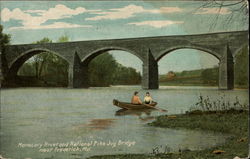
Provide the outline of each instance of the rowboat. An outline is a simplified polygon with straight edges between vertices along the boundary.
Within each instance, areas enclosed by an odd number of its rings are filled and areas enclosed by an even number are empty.
[[[119,100],[114,99],[113,101],[113,105],[114,105],[121,108],[126,109],[155,109],[155,107],[157,104],[158,103],[154,102],[151,104],[135,104],[123,102],[117,101]]]

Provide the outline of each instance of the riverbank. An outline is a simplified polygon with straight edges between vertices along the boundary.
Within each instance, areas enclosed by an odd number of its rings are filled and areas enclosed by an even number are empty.
[[[233,159],[236,155],[242,158],[248,156],[248,117],[249,111],[243,110],[231,110],[224,111],[211,111],[203,112],[199,111],[187,112],[186,114],[176,115],[167,116],[167,115],[160,116],[153,122],[148,125],[153,126],[168,128],[181,129],[183,128],[196,130],[211,131],[230,135],[230,136],[223,145],[218,145],[214,147],[202,150],[191,151],[187,149],[174,153],[163,153],[163,150],[156,151],[154,154],[130,154],[98,156],[94,156],[87,159],[125,159],[129,158],[134,159],[161,159],[165,158],[174,159],[189,159],[187,158],[203,159],[207,158],[212,159]],[[221,150],[217,151],[218,155],[215,150]]]

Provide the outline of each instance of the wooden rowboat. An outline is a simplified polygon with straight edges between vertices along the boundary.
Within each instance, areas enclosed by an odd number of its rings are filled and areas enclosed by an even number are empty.
[[[154,102],[151,104],[134,104],[123,102],[117,101],[119,100],[114,99],[113,101],[113,105],[114,105],[121,108],[126,109],[155,109],[154,106],[158,105],[156,104],[158,103]]]

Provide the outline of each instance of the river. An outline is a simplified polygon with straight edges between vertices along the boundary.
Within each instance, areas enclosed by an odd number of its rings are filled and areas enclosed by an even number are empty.
[[[117,99],[121,101],[130,101],[132,95],[134,91],[138,91],[141,99],[147,90],[143,90],[138,86],[116,86],[110,87],[82,89],[52,88],[28,88],[6,89],[1,89],[1,140],[0,155],[7,158],[18,159],[30,158],[34,159],[65,158],[83,158],[95,155],[111,154],[132,153],[152,153],[152,149],[160,146],[160,151],[164,151],[166,146],[172,151],[177,151],[180,149],[188,149],[192,150],[201,149],[224,143],[227,137],[227,135],[210,132],[186,130],[184,129],[170,129],[147,126],[147,123],[152,122],[155,116],[166,114],[176,114],[183,113],[196,103],[199,95],[207,96],[216,99],[223,95],[228,100],[234,101],[237,95],[241,103],[248,103],[248,90],[242,90],[220,91],[214,87],[162,87],[158,90],[149,90],[154,100],[158,102],[158,107],[168,110],[168,113],[156,111],[148,112],[116,112],[120,109],[112,105],[112,100]]]

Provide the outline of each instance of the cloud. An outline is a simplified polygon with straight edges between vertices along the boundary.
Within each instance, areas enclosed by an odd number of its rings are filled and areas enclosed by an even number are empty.
[[[170,13],[183,12],[183,9],[182,9],[178,7],[162,7],[158,10],[145,10],[148,11],[150,13],[160,13],[158,14],[163,13]]]
[[[47,11],[44,10],[26,10],[23,12],[28,13],[38,13],[39,15],[43,15],[41,14]]]
[[[228,10],[228,8],[202,8],[200,9],[194,13],[192,14],[219,14],[224,15],[232,13],[230,12],[232,11]]]
[[[95,10],[86,10],[85,8],[79,7],[74,9],[68,8],[68,7],[64,5],[59,4],[54,7],[55,8],[50,8],[47,10],[30,10],[22,11],[21,9],[17,8],[13,9],[12,11],[7,8],[4,8],[1,12],[1,20],[4,22],[11,20],[11,19],[16,20],[20,20],[23,25],[22,27],[14,27],[17,28],[23,29],[26,28],[43,28],[45,27],[40,24],[42,24],[49,20],[56,20],[65,18],[69,18],[75,15],[76,15],[88,12],[92,12]],[[37,16],[33,16],[30,14],[28,13],[36,13],[39,15]],[[62,26],[66,26],[68,27],[70,25],[60,25]],[[48,25],[46,26],[50,26],[52,25]],[[64,23],[59,23],[62,24]]]
[[[141,6],[133,5],[129,5],[122,8],[113,9],[109,9],[109,11],[103,12],[96,12],[93,14],[100,14],[100,15],[88,18],[85,19],[88,20],[93,20],[93,21],[105,19],[111,20],[120,19],[125,19],[136,16],[135,15],[135,14],[142,13],[151,13],[155,14],[164,13],[169,13],[182,12],[182,9],[177,7],[162,7],[159,9],[145,9]]]
[[[175,24],[181,24],[185,22],[181,21],[177,21],[165,20],[163,21],[146,21],[138,22],[128,23],[129,25],[144,26],[149,26],[157,28],[167,27],[167,26]]]
[[[93,26],[89,25],[81,25],[68,23],[60,22],[55,22],[55,23],[47,25],[32,26],[28,26],[14,27],[9,28],[9,30],[24,30],[29,29],[33,30],[38,29],[52,29],[67,28],[88,28]]]

